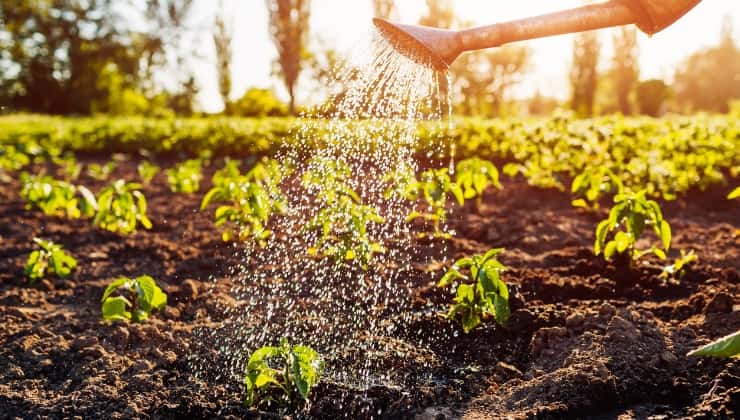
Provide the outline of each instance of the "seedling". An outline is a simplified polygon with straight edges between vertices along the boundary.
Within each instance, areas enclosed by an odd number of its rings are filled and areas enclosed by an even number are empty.
[[[287,200],[280,189],[280,183],[292,173],[292,168],[273,159],[263,158],[261,161],[256,163],[246,174],[247,180],[260,184],[269,194],[273,201],[278,201],[284,206]]]
[[[303,178],[303,186],[316,193],[317,197],[323,204],[321,208],[305,227],[303,231],[318,231],[318,239],[308,250],[309,255],[321,255],[334,258],[338,262],[357,260],[364,270],[374,254],[384,252],[383,246],[371,237],[369,229],[372,224],[381,224],[385,221],[375,207],[363,204],[360,197],[349,185],[350,167],[343,162],[329,159],[317,159],[312,162],[311,169],[305,172]]]
[[[95,163],[88,164],[87,174],[94,179],[101,181],[107,180],[115,169],[117,165],[115,161],[110,161],[102,165]]]
[[[62,246],[50,241],[46,241],[39,238],[34,238],[33,242],[37,244],[41,249],[32,251],[28,258],[27,262],[24,269],[24,273],[28,278],[30,283],[33,283],[44,278],[48,275],[52,273],[58,277],[63,278],[70,275],[77,265],[77,261],[71,256],[63,250]]]
[[[357,202],[361,201],[358,195],[350,185],[349,181],[351,177],[351,168],[344,161],[327,158],[320,157],[312,159],[309,163],[309,169],[304,172],[302,180],[303,186],[310,191],[316,193],[317,198],[328,205],[332,205],[342,196],[348,196]]]
[[[55,160],[55,163],[61,167],[64,174],[64,179],[69,182],[70,181],[74,181],[78,179],[81,173],[83,165],[75,159],[74,155],[69,154]]]
[[[106,289],[101,300],[102,318],[106,321],[126,321],[141,322],[145,320],[155,311],[162,309],[167,304],[167,295],[161,289],[153,278],[147,275],[143,275],[134,279],[122,277],[112,282]],[[114,296],[116,292],[120,294]]]
[[[290,404],[297,404],[299,400],[306,401],[311,390],[319,381],[323,370],[323,362],[318,352],[309,347],[300,345],[290,346],[286,338],[282,338],[279,347],[263,347],[253,352],[248,361],[245,373],[245,382],[247,395],[245,403],[249,406],[256,406],[274,401]],[[274,399],[275,394],[280,395]]]
[[[603,166],[596,167],[588,167],[580,174],[575,177],[571,185],[571,191],[577,198],[572,201],[572,206],[595,210],[599,208],[599,201],[606,194],[612,193],[614,194],[621,193],[624,188],[621,179],[609,169]]]
[[[464,199],[469,199],[476,198],[476,203],[479,208],[482,203],[483,192],[487,187],[492,186],[501,189],[502,187],[499,181],[499,173],[494,164],[489,161],[475,157],[460,161],[456,167],[456,173],[455,186],[462,191]]]
[[[143,160],[137,167],[137,171],[139,176],[144,184],[149,184],[152,180],[160,171],[160,167],[154,164],[147,160]]]
[[[126,235],[135,231],[138,223],[146,229],[150,229],[153,225],[146,215],[147,209],[147,204],[145,196],[139,191],[142,185],[135,183],[126,183],[124,179],[119,179],[108,186],[101,191],[98,204],[99,210],[94,220],[94,224],[106,230]]]
[[[687,356],[706,356],[724,358],[736,358],[740,356],[740,330],[712,342],[688,353]]]
[[[0,170],[11,171],[17,171],[30,164],[30,157],[17,147],[13,145],[0,145]]]
[[[49,176],[37,176],[21,173],[22,188],[20,194],[26,202],[26,208],[39,208],[45,215],[67,217],[73,219],[79,218],[82,216],[89,217],[93,216],[98,208],[98,204],[93,193],[83,186],[75,186],[64,181],[57,180]]]
[[[406,221],[411,221],[417,218],[421,218],[425,220],[433,223],[435,237],[445,237],[450,235],[443,232],[440,225],[446,221],[447,213],[446,206],[448,193],[452,193],[460,205],[464,205],[464,196],[460,187],[452,183],[447,168],[430,169],[421,173],[421,181],[417,181],[411,186],[410,190],[415,192],[417,198],[421,193],[427,205],[427,212],[414,211],[409,214]]]
[[[371,237],[368,229],[373,224],[382,224],[385,220],[379,214],[376,208],[356,202],[355,196],[341,195],[331,204],[321,209],[309,222],[305,229],[309,231],[319,231],[319,237],[315,244],[308,249],[309,255],[321,255],[333,258],[339,262],[357,260],[365,270],[374,254],[385,252],[385,248],[378,242],[374,241]]]
[[[691,249],[687,254],[684,250],[680,250],[680,256],[675,260],[673,264],[665,266],[662,270],[660,277],[666,279],[670,278],[679,279],[684,276],[685,270],[689,265],[698,261],[698,256]]]
[[[239,178],[241,175],[239,167],[240,165],[240,161],[226,158],[224,162],[224,166],[220,169],[216,171],[212,177],[212,186],[222,186],[226,184],[232,180]]]
[[[172,192],[179,193],[193,193],[198,191],[200,187],[200,183],[203,177],[202,172],[202,162],[198,159],[190,159],[169,169],[166,171],[168,183]]]
[[[234,223],[235,227],[226,226],[222,233],[222,238],[225,242],[237,238],[242,241],[252,237],[261,243],[271,235],[271,231],[267,228],[267,224],[274,211],[281,212],[282,208],[272,201],[266,191],[258,184],[246,181],[245,177],[240,177],[222,185],[217,185],[206,194],[201,203],[201,212],[212,202],[226,202],[230,204],[218,206],[215,213],[215,226],[221,226]]]
[[[415,201],[417,193],[416,188],[418,182],[415,177],[414,171],[409,165],[402,163],[399,167],[385,174],[382,180],[389,186],[384,192],[384,197],[387,199],[395,198],[410,201]]]
[[[665,252],[669,249],[671,241],[671,229],[669,223],[663,219],[662,212],[659,205],[656,201],[646,199],[644,190],[637,193],[632,192],[617,194],[614,198],[615,205],[611,209],[608,219],[601,221],[596,228],[595,237],[594,252],[597,256],[603,252],[604,258],[608,260],[616,253],[627,253],[631,264],[645,254],[652,253],[662,259],[666,258]],[[638,250],[635,246],[637,240],[649,225],[661,240],[662,248],[654,246],[645,250]],[[609,233],[614,233],[613,238],[607,241]]]
[[[507,268],[497,260],[496,256],[504,250],[503,248],[490,249],[484,256],[476,255],[460,259],[445,273],[438,283],[438,287],[447,287],[458,281],[456,296],[446,315],[448,319],[454,319],[460,316],[462,321],[462,326],[465,333],[469,332],[489,316],[493,316],[497,323],[504,327],[507,323],[510,315],[508,287],[500,278],[500,273]],[[465,275],[460,270],[469,269],[469,275]]]

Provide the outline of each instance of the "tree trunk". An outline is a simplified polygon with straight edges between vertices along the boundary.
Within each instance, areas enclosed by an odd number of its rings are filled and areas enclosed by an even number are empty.
[[[294,89],[291,85],[288,90],[290,98],[289,103],[289,113],[292,117],[296,115],[295,110],[295,94]]]

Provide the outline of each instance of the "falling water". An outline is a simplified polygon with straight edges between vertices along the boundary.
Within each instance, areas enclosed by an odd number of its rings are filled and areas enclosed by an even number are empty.
[[[374,385],[400,386],[413,379],[393,370],[406,347],[418,350],[424,343],[406,343],[400,338],[410,316],[412,288],[419,284],[420,273],[412,267],[420,257],[413,252],[415,235],[406,219],[414,204],[389,192],[390,182],[383,177],[392,171],[418,173],[416,158],[418,124],[420,120],[451,124],[449,98],[440,98],[440,74],[399,55],[380,35],[374,35],[371,42],[352,54],[353,62],[336,70],[331,101],[319,113],[330,116],[329,120],[305,116],[293,131],[296,142],[275,156],[281,163],[292,168],[292,174],[281,184],[290,209],[271,223],[272,237],[262,247],[251,240],[241,245],[242,264],[232,269],[234,287],[229,291],[236,301],[222,304],[224,322],[217,327],[199,331],[200,354],[194,358],[194,370],[203,376],[227,373],[227,380],[242,383],[246,360],[252,351],[264,345],[275,345],[281,337],[313,347],[323,355],[327,369],[324,380],[362,391]],[[375,254],[365,270],[358,261],[340,261],[312,256],[306,251],[317,243],[320,232],[305,229],[315,215],[327,206],[327,199],[321,196],[319,187],[307,185],[304,179],[307,173],[323,178],[336,175],[326,168],[345,167],[347,175],[341,180],[357,193],[362,204],[376,207],[385,223],[371,224],[368,234],[372,241],[382,245],[385,251]],[[214,364],[214,360],[222,360],[225,366]],[[421,355],[433,360],[433,354]],[[428,247],[444,245],[424,244]],[[419,354],[408,357],[419,359]]]

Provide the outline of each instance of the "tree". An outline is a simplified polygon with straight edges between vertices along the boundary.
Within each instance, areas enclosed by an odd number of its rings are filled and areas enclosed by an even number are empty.
[[[352,85],[358,80],[361,70],[352,64],[347,58],[321,38],[317,38],[316,43],[306,60],[306,67],[314,86],[315,94],[312,90],[311,95],[315,102],[311,110],[313,115],[331,117],[337,110],[337,106],[343,102]]]
[[[427,14],[420,18],[419,23],[421,25],[440,28],[452,28],[457,24],[457,19],[454,10],[454,6],[451,0],[426,0],[427,8]]]
[[[394,4],[394,0],[373,0],[374,16],[385,19],[390,19],[393,14],[395,6]]]
[[[14,109],[45,113],[64,114],[87,114],[91,112],[95,101],[104,102],[109,90],[99,82],[100,74],[113,71],[121,75],[121,89],[135,88],[139,81],[138,75],[140,52],[135,46],[135,34],[120,26],[111,0],[70,0],[38,1],[0,0],[0,37],[2,45],[0,54],[0,99]]]
[[[573,51],[573,59],[570,73],[571,93],[571,106],[578,114],[589,116],[593,114],[594,102],[598,80],[598,72],[597,68],[600,49],[600,43],[596,31],[589,31],[576,35],[574,40]]]
[[[290,97],[289,108],[291,114],[295,115],[295,92],[296,84],[302,68],[302,60],[306,54],[306,48],[310,14],[310,0],[266,0],[269,16],[270,32],[278,53],[277,63],[279,67],[279,71]]]
[[[239,99],[235,101],[230,109],[231,115],[250,117],[283,116],[288,115],[288,108],[284,103],[277,99],[272,91],[267,89],[251,88]]]
[[[167,95],[168,99],[167,103],[169,108],[173,110],[178,115],[191,116],[195,113],[194,106],[199,89],[200,90],[196,82],[195,76],[191,73],[186,80],[182,82],[178,90]]]
[[[676,71],[674,78],[674,85],[677,100],[685,110],[703,110],[717,112],[728,112],[730,100],[740,98],[740,50],[734,41],[732,23],[730,19],[726,18],[722,27],[720,42],[718,46],[694,53],[683,62]]]
[[[160,89],[155,83],[153,75],[155,70],[165,71],[168,75],[172,85],[167,91],[168,101],[177,113],[183,115],[189,115],[193,113],[196,97],[199,89],[192,70],[183,71],[182,69],[191,69],[195,67],[194,62],[203,58],[201,54],[193,51],[194,36],[198,34],[190,21],[194,8],[195,0],[145,0],[145,11],[143,20],[148,25],[145,42],[147,54],[144,67],[147,74],[145,78],[148,83],[147,90],[152,94],[158,94]]]
[[[216,66],[219,90],[224,106],[224,113],[228,114],[230,103],[229,95],[232,88],[231,70],[233,33],[232,26],[227,22],[223,6],[223,2],[219,2],[219,11],[215,17],[213,33],[213,39],[216,55]]]
[[[614,55],[611,72],[611,75],[619,109],[623,115],[627,115],[631,114],[631,109],[629,97],[636,84],[639,79],[639,71],[637,33],[637,29],[624,26],[616,30],[613,36]]]
[[[508,92],[513,86],[519,83],[521,75],[527,70],[531,56],[531,52],[527,47],[507,45],[496,49],[474,54],[468,54],[461,57],[454,63],[451,69],[454,81],[453,87],[458,97],[458,112],[469,115],[484,115],[499,114]]]
[[[533,97],[529,100],[527,105],[528,109],[528,114],[531,115],[541,116],[542,115],[549,115],[558,108],[559,104],[557,99],[551,97],[547,97],[543,95],[538,89],[535,93]]]
[[[641,113],[647,115],[655,117],[660,115],[664,102],[670,97],[671,91],[667,84],[663,81],[658,79],[652,79],[638,83],[636,91],[637,101],[639,105]]]

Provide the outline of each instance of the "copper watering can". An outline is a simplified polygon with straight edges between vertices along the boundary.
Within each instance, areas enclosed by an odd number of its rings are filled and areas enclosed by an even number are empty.
[[[507,43],[524,40],[630,24],[636,24],[644,33],[653,34],[660,31],[673,23],[702,0],[613,0],[603,3],[593,4],[569,10],[518,20],[458,31],[419,26],[396,24],[376,17],[373,21],[380,32],[400,53],[421,64],[443,71],[463,52],[500,46]]]

